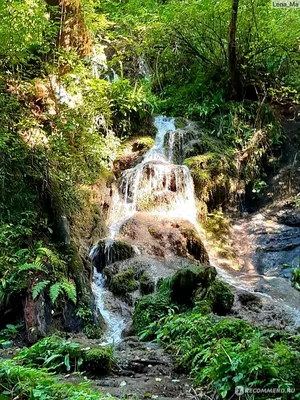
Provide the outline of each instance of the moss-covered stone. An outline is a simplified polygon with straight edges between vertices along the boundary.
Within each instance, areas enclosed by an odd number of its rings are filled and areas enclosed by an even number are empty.
[[[126,294],[134,291],[138,288],[138,284],[136,280],[135,281],[136,274],[133,268],[131,268],[127,270],[116,275],[112,277],[111,281],[109,283],[109,288],[114,295],[121,296],[126,295]]]
[[[147,151],[152,147],[153,147],[155,143],[155,139],[152,137],[146,136],[144,137],[140,137],[135,140],[132,146],[132,149],[135,153],[135,151]]]
[[[83,328],[85,329],[83,330],[86,336],[90,339],[99,339],[103,335],[103,331],[100,327],[92,325],[93,324],[89,324]]]
[[[108,239],[101,239],[99,242],[92,255],[93,264],[97,269],[101,273],[105,266],[109,265],[117,261],[125,260],[134,256],[134,250],[132,246],[122,241],[116,240],[108,243]]]
[[[217,273],[214,267],[208,266],[189,266],[179,270],[173,277],[171,281],[171,297],[174,302],[181,304],[192,305],[194,301],[194,298],[196,291],[201,292],[201,297],[198,293],[198,300],[203,300],[208,290],[208,289],[215,279]]]
[[[178,118],[175,118],[175,125],[176,129],[183,129],[187,126],[188,122],[185,118],[180,117],[176,117]]]
[[[110,374],[113,363],[113,353],[110,347],[104,348],[95,348],[84,352],[83,355],[84,362],[83,363],[83,367],[89,372],[96,375],[105,375]]]
[[[143,297],[136,304],[133,316],[133,325],[135,332],[139,334],[145,330],[153,322],[164,316],[168,313],[168,310],[172,303],[170,292],[169,281],[168,279],[165,279],[156,293],[150,294]]]
[[[211,303],[213,312],[219,315],[226,315],[231,309],[233,305],[234,301],[234,296],[228,284],[219,280],[215,280],[211,285],[209,289],[209,292],[207,296],[208,301]]]
[[[291,282],[292,280],[292,285],[296,290],[300,291],[300,268],[298,267],[299,268],[294,268],[292,271],[292,277]]]
[[[187,228],[181,228],[180,232],[186,240],[186,249],[191,256],[192,256],[198,261],[202,264],[207,265],[209,264],[209,257],[207,252],[203,244],[199,235],[195,229]]]
[[[140,279],[140,291],[142,295],[146,295],[154,292],[154,283],[152,279],[146,274],[143,274]]]

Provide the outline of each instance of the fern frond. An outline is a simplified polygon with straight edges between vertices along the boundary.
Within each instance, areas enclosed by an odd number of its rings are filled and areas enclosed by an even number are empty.
[[[62,284],[63,290],[64,290],[66,294],[70,301],[71,300],[75,305],[77,301],[77,295],[76,288],[74,284],[66,280],[64,280]]]
[[[34,286],[32,294],[33,300],[35,300],[39,294],[43,291],[50,282],[50,281],[45,280],[47,281],[43,281],[39,282]]]
[[[21,249],[14,253],[15,256],[21,256],[25,254],[28,254],[29,253],[29,249],[25,248],[26,249]]]
[[[32,263],[25,263],[17,266],[17,272],[32,271],[45,271],[44,265],[39,261],[36,261]]]
[[[37,249],[37,252],[38,256],[43,256],[47,257],[51,263],[55,264],[59,264],[60,262],[59,258],[58,257],[51,249],[43,247],[41,247]],[[39,260],[40,257],[38,257]]]
[[[62,291],[62,283],[60,282],[54,283],[56,284],[51,285],[50,290],[50,297],[52,304],[56,304],[55,303],[58,297]]]

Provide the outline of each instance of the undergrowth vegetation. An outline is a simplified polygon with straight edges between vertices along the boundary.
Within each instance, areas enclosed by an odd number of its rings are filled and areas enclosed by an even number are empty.
[[[300,369],[299,336],[278,330],[258,328],[244,321],[229,317],[221,317],[213,314],[209,303],[205,301],[196,302],[194,308],[184,310],[171,303],[169,293],[163,289],[156,294],[146,296],[139,301],[135,310],[135,328],[143,340],[154,340],[176,355],[177,367],[179,371],[191,374],[196,385],[205,386],[211,391],[216,393],[223,398],[228,398],[233,395],[236,386],[250,387],[279,388],[295,394],[293,398],[299,398],[296,394],[299,388],[298,380]],[[261,396],[256,398],[269,398]],[[154,304],[158,304],[156,310]]]
[[[82,348],[76,343],[58,336],[50,336],[38,342],[29,348],[23,348],[13,360],[2,362],[0,365],[0,392],[10,398],[29,399],[77,399],[88,399],[93,400],[106,399],[113,399],[113,397],[91,390],[88,381],[75,385],[60,381],[53,373],[74,373],[80,376],[84,373],[94,376],[100,376],[104,374],[109,374],[114,361],[112,348]]]

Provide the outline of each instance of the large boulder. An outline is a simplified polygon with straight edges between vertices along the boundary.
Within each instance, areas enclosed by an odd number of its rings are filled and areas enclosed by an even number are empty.
[[[185,220],[178,218],[167,219],[158,215],[154,215],[147,213],[138,213],[124,224],[120,233],[119,238],[129,244],[134,245],[140,250],[143,255],[164,259],[168,259],[178,257],[187,257],[193,262],[196,260],[205,265],[209,263],[209,258],[201,239],[193,224]]]
[[[171,281],[171,299],[175,302],[181,304],[191,305],[194,303],[194,299],[196,291],[201,300],[205,298],[209,288],[212,284],[216,277],[217,273],[214,267],[208,266],[199,266],[193,265],[186,268],[180,269],[173,277]]]

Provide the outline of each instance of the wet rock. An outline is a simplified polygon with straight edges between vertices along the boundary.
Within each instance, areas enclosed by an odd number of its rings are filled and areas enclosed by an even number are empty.
[[[261,300],[258,296],[251,292],[243,291],[239,291],[238,295],[238,299],[243,306],[251,306],[255,305],[256,306],[261,307]]]
[[[127,141],[125,143],[121,148],[118,155],[113,164],[113,168],[115,175],[119,176],[122,171],[135,167],[141,160],[143,156],[154,144],[154,139],[148,135],[143,137],[136,138],[131,138]]]
[[[208,255],[202,243],[201,239],[194,226],[188,221],[178,218],[165,218],[158,215],[147,213],[139,213],[125,223],[122,228],[119,238],[132,245],[136,245],[141,251],[143,255],[154,256],[166,259],[178,257],[187,257],[191,259],[196,260],[203,264],[208,264],[209,260]]]
[[[189,267],[179,270],[174,276],[171,281],[171,298],[175,303],[183,304],[192,305],[196,291],[198,299],[203,299],[206,295],[208,289],[215,279],[217,273],[214,267],[206,266],[189,266]]]
[[[282,214],[277,217],[278,222],[282,224],[284,224],[291,227],[300,227],[300,211],[298,210],[285,210]]]
[[[94,248],[91,254],[91,258],[95,267],[100,272],[107,266],[117,261],[124,260],[133,257],[135,253],[134,249],[131,245],[119,240],[101,239],[98,243]]]

